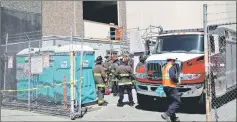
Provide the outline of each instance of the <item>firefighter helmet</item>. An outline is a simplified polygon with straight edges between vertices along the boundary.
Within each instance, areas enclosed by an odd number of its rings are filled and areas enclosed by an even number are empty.
[[[98,56],[96,59],[96,61],[102,61],[103,60],[101,56]]]
[[[117,57],[116,56],[112,56],[112,61],[118,60],[117,59]]]
[[[125,63],[129,62],[129,58],[128,57],[124,57],[123,60],[124,64]]]
[[[141,61],[145,61],[147,58],[147,56],[145,55],[143,55],[139,57],[140,62]]]

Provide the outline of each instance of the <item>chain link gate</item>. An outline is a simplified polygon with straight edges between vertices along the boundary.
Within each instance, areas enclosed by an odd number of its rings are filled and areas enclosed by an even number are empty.
[[[206,41],[207,47],[206,53],[207,57],[204,59],[207,60],[206,66],[207,70],[207,84],[206,82],[207,88],[207,121],[236,121],[236,4],[224,4],[208,5],[204,4],[204,30],[207,42]],[[213,7],[220,7],[220,9],[224,7],[229,9],[234,8],[230,11],[226,11],[210,12]]]
[[[86,111],[86,108],[81,106],[81,99],[82,93],[81,88],[82,80],[81,82],[83,76],[74,74],[80,72],[75,72],[76,68],[81,67],[81,62],[78,62],[79,57],[79,53],[71,50],[71,48],[75,48],[74,46],[70,46],[70,56],[68,53],[54,52],[64,45],[69,47],[67,44],[80,43],[82,37],[70,37],[52,36],[48,37],[42,36],[41,30],[36,32],[30,32],[14,34],[7,34],[2,37],[6,42],[0,47],[4,53],[4,60],[1,67],[3,68],[3,75],[4,79],[2,83],[1,94],[1,107],[7,109],[13,109],[17,110],[26,109],[30,111],[36,111],[45,114],[65,116],[72,116],[74,120],[76,116],[77,117],[82,117],[81,112],[83,115]],[[81,47],[76,47],[81,49]]]

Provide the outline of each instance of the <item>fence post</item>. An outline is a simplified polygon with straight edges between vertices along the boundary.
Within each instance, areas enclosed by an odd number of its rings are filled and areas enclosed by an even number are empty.
[[[208,91],[209,93],[209,82],[208,78],[209,74],[209,65],[208,54],[209,56],[208,49],[208,41],[207,36],[208,38],[207,32],[208,34],[207,30],[208,32],[207,21],[207,4],[204,4],[203,7],[203,21],[204,27],[203,25],[204,31],[204,50],[205,54],[204,52],[205,66],[205,73],[206,75],[205,80],[206,84],[205,82],[206,86],[205,85],[206,94],[206,121],[209,122],[210,122],[210,99]]]
[[[82,71],[83,65],[83,57],[84,51],[83,47],[84,43],[84,37],[82,33],[81,38],[81,49],[80,60],[81,58],[80,63],[80,81],[79,86],[80,90],[79,95],[79,113],[82,117],[82,109],[81,111],[82,107],[82,89],[83,75],[83,69]]]
[[[8,33],[6,34],[6,38],[5,51],[4,61],[5,59],[4,63],[5,61],[4,67],[5,65],[4,70],[4,90],[6,90],[6,79],[7,71],[8,65],[7,67],[8,59],[8,52],[7,54],[8,50]]]
[[[29,112],[31,109],[30,105],[31,107],[30,98],[30,88],[31,82],[30,84],[31,80],[31,41],[26,32],[25,35],[27,37],[28,41],[29,54],[28,63],[28,68],[29,66],[28,73],[28,108]]]
[[[74,77],[73,75],[74,75],[73,71],[74,73],[73,67],[74,69],[74,63],[73,61],[74,53],[72,49],[73,47],[73,32],[71,27],[71,39],[69,47],[70,49],[70,54],[69,52],[70,56],[70,77],[71,91],[71,113],[70,113],[72,118],[74,119],[74,110],[75,96],[75,88],[74,90],[75,86]]]

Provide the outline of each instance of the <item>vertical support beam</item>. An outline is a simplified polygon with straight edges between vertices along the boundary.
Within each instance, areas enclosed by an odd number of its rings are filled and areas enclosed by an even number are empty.
[[[204,27],[203,25],[204,31],[204,53],[205,67],[205,71],[206,77],[205,81],[206,87],[205,86],[206,90],[206,121],[209,122],[210,122],[210,94],[209,91],[210,93],[209,89],[210,90],[209,86],[210,88],[209,82],[210,82],[208,78],[209,74],[209,60],[208,56],[209,58],[208,43],[208,38],[207,40],[208,35],[207,32],[208,34],[207,19],[207,4],[204,4],[203,7],[203,21]]]
[[[2,34],[1,28],[2,24],[1,23],[1,5],[2,1],[0,0],[0,86],[0,90],[2,90],[2,82],[1,81],[3,81],[2,76],[3,73],[2,68],[3,65],[2,60],[3,56],[2,51],[2,45],[1,47],[2,43],[2,38],[1,40],[2,35],[1,32]],[[2,92],[0,92],[0,101],[1,99],[0,104],[0,109],[2,105],[2,100],[3,96],[2,98]],[[1,122],[1,117],[0,120]],[[1,115],[1,111],[0,113]]]
[[[6,36],[6,40],[5,43],[6,41],[5,46],[5,60],[4,58],[5,62],[4,67],[5,65],[4,70],[4,90],[6,90],[6,79],[7,71],[8,65],[7,67],[8,59],[8,52],[7,54],[8,50],[8,32]]]
[[[119,27],[123,27],[121,34],[122,35],[121,40],[124,41],[126,36],[127,25],[126,14],[126,1],[117,1],[117,8],[118,14],[117,12],[118,16],[118,25]]]
[[[73,31],[71,27],[70,31],[71,29],[71,40],[69,45],[70,51],[69,55],[70,53],[70,77],[71,91],[71,109],[70,114],[73,115],[74,115],[74,106],[75,98],[74,96],[75,92],[74,85],[75,87],[74,78],[74,71],[73,73],[74,69],[74,64],[73,59],[74,55],[73,52],[74,54],[73,49]]]
[[[30,94],[31,82],[30,84],[31,80],[31,41],[28,36],[27,34],[24,35],[27,37],[28,41],[28,47],[29,49],[28,54],[29,52],[28,65],[29,69],[28,70],[28,109],[30,112],[31,108],[30,105],[31,107],[30,99]]]

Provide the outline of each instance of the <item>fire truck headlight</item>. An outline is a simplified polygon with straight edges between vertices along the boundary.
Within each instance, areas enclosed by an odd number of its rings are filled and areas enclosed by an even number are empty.
[[[200,74],[181,74],[183,75],[179,77],[181,77],[181,80],[193,80],[198,78],[202,75]]]

